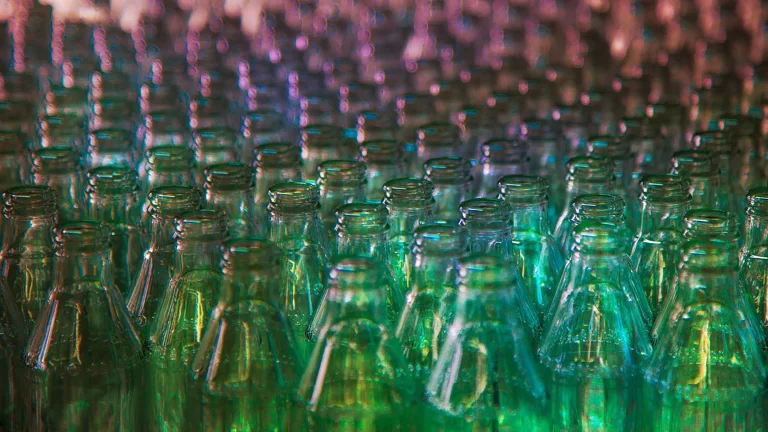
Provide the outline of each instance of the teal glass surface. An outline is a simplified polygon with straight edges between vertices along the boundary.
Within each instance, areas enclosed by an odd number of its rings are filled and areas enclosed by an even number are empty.
[[[503,177],[509,175],[520,175],[527,174],[529,166],[528,142],[503,138],[495,138],[484,141],[480,147],[480,155],[477,166],[474,168],[475,188],[478,197],[494,197],[498,194],[497,183]]]
[[[258,146],[254,149],[255,195],[256,210],[260,223],[266,227],[269,220],[269,214],[267,210],[269,202],[268,190],[277,183],[302,180],[302,162],[300,150],[294,143],[286,142],[270,142]]]
[[[587,153],[591,156],[602,156],[612,161],[616,185],[614,192],[625,200],[627,204],[627,211],[626,211],[629,227],[634,229],[637,216],[634,195],[636,194],[637,176],[635,162],[635,156],[630,146],[630,141],[618,136],[607,135],[590,137],[587,141]]]
[[[563,231],[561,227],[571,216],[571,203],[578,195],[587,194],[609,194],[614,192],[615,185],[614,166],[610,159],[600,156],[575,156],[566,162],[566,176],[557,211],[557,222],[555,226],[555,236],[558,241],[563,241],[557,234]]]
[[[566,257],[570,255],[574,244],[574,230],[580,224],[587,221],[594,222],[609,222],[617,226],[620,236],[624,242],[625,252],[629,253],[631,249],[631,243],[632,233],[626,223],[625,210],[625,201],[617,195],[597,194],[584,194],[578,196],[571,202],[570,207],[569,217],[556,227],[554,236],[559,243],[560,249]]]
[[[746,197],[746,217],[744,243],[740,251],[740,275],[745,284],[746,292],[756,309],[756,314],[765,335],[768,336],[768,188],[764,187],[750,189]]]
[[[257,218],[254,200],[253,174],[251,169],[243,164],[232,162],[209,165],[204,170],[204,179],[203,186],[206,208],[218,210],[227,214],[229,235],[233,237],[244,237],[263,233],[263,229]]]
[[[336,224],[336,212],[339,206],[353,202],[361,202],[365,200],[366,180],[366,166],[362,162],[351,160],[327,160],[320,163],[317,168],[317,179],[316,183],[319,189],[320,196],[321,216],[326,237],[333,237]]]
[[[430,181],[434,186],[433,195],[435,202],[434,221],[455,225],[459,219],[458,208],[460,203],[473,196],[473,179],[471,175],[471,166],[468,160],[458,157],[445,157],[426,160],[424,164],[424,178]]]
[[[403,143],[396,140],[382,139],[363,141],[359,147],[359,155],[358,160],[362,162],[366,165],[366,188],[365,195],[368,200],[375,201],[381,200],[385,196],[384,187],[386,182],[392,179],[402,177],[407,174]],[[421,169],[417,172],[421,176]]]
[[[682,150],[674,153],[671,159],[671,174],[680,176],[688,180],[690,184],[690,190],[692,198],[690,209],[707,208],[715,209],[722,208],[719,201],[721,178],[716,163],[712,156],[712,152],[701,150]]]

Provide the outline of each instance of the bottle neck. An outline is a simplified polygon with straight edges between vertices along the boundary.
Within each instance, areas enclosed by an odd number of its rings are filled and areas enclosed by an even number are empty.
[[[103,221],[110,224],[117,225],[125,225],[132,226],[137,225],[140,218],[140,208],[137,197],[135,193],[120,195],[109,195],[103,196],[93,195],[89,195],[88,206],[88,216],[90,219]]]
[[[716,176],[709,176],[705,177],[689,177],[691,189],[691,208],[717,208],[718,202],[718,194],[720,187],[720,178]]]
[[[432,215],[431,208],[409,208],[411,209],[395,208],[388,206],[389,213],[388,222],[390,229],[390,241],[408,244],[411,242],[413,230],[421,224],[427,223],[431,222]]]
[[[175,245],[175,241],[173,236],[175,231],[175,226],[173,217],[165,217],[156,214],[151,217],[150,232],[150,249],[154,251],[160,251],[168,253],[172,253]]]
[[[415,253],[413,263],[413,280],[411,288],[414,292],[419,293],[432,292],[436,297],[441,295],[445,289],[452,289],[456,287],[458,281],[459,255],[447,250],[445,254],[431,253]]]
[[[362,235],[350,235],[343,232],[339,232],[336,237],[336,253],[340,255],[342,254],[349,255],[356,255],[373,258],[380,262],[385,262],[387,257],[388,245],[388,232],[384,231],[379,233]]]
[[[103,286],[112,286],[112,281],[111,264],[109,250],[105,248],[99,251],[86,253],[77,253],[57,255],[55,274],[58,274],[62,283],[56,285],[67,289],[85,281],[96,282]]]
[[[535,232],[542,234],[549,234],[550,230],[547,213],[548,209],[546,201],[538,203],[513,203],[509,204],[512,230],[518,232],[526,231]]]
[[[308,212],[285,214],[270,212],[269,240],[276,244],[280,245],[282,249],[292,251],[297,251],[307,246],[307,244],[312,244],[324,247],[323,237],[324,238],[322,227],[317,211]]]
[[[641,206],[641,215],[639,225],[639,232],[641,236],[654,232],[662,230],[674,231],[682,233],[684,229],[684,215],[687,210],[686,205],[678,203],[654,203],[647,200],[643,200]]]
[[[176,251],[175,270],[177,275],[195,269],[213,269],[218,268],[221,260],[221,243],[217,241],[213,241],[209,240],[203,241],[191,239],[179,239],[176,243]]]
[[[53,252],[53,229],[56,224],[57,218],[55,214],[47,216],[25,217],[12,217],[4,219],[3,242],[2,251],[4,255],[45,255],[50,256]]]

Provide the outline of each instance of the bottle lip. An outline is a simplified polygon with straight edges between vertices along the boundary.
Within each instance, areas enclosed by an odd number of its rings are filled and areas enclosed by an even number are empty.
[[[549,183],[547,179],[543,177],[530,175],[508,175],[500,178],[497,184],[499,191],[499,197],[509,204],[539,204],[548,201],[548,193]]]
[[[352,160],[340,160],[327,160],[321,163],[317,167],[317,184],[320,188],[324,186],[335,187],[362,186],[367,182],[365,177],[367,168],[363,162]]]
[[[270,132],[280,130],[284,127],[284,120],[283,116],[279,111],[272,109],[254,109],[246,112],[243,116],[241,123],[241,132],[246,139],[251,136],[255,130],[255,132]]]
[[[589,156],[576,156],[570,159],[566,163],[567,175],[565,180],[572,181],[598,183],[606,183],[614,181],[614,168],[611,160],[605,157],[597,155]]]
[[[392,139],[376,139],[364,141],[359,145],[360,160],[368,164],[387,163],[394,164],[402,162],[404,157],[404,145],[399,141]]]
[[[217,148],[235,148],[237,141],[237,134],[234,129],[226,126],[209,126],[211,127],[199,128],[192,132],[192,139],[193,145],[196,149]]]
[[[412,252],[413,254],[430,255],[438,255],[444,257],[454,257],[458,255],[462,255],[466,252],[468,243],[465,231],[456,226],[445,224],[426,224],[418,227],[414,230]]]
[[[623,216],[626,203],[621,197],[615,195],[605,194],[583,194],[575,197],[571,204],[571,210],[574,216],[592,216],[596,217],[605,216]]]
[[[459,206],[459,211],[460,215],[459,226],[474,230],[485,231],[502,231],[510,228],[510,214],[509,209],[502,200],[493,198],[474,198],[462,202]]]
[[[485,141],[481,147],[481,154],[480,163],[519,164],[527,161],[528,143],[527,141],[518,140],[506,138],[493,138]]]
[[[683,150],[673,153],[671,161],[672,165],[671,174],[674,174],[690,178],[704,178],[715,177],[719,175],[716,162],[711,151],[703,150]]]
[[[337,222],[334,231],[338,233],[343,233],[349,235],[371,235],[380,234],[388,231],[388,211],[382,204],[368,203],[349,203],[341,206],[336,210],[335,215]]]
[[[57,256],[66,255],[74,253],[81,254],[86,254],[103,253],[109,250],[110,246],[110,231],[103,223],[96,221],[75,221],[63,223],[54,229],[54,243]]]
[[[738,220],[735,215],[729,212],[720,210],[703,208],[691,210],[686,213],[684,217],[684,237],[687,239],[705,236],[709,237],[716,236],[722,238],[738,239],[739,234]]]
[[[296,181],[298,182],[285,182],[276,184],[269,188],[268,193],[269,202],[268,207],[268,211],[273,214],[284,215],[314,213],[318,211],[320,207],[319,200],[319,191],[316,185],[306,182]]]
[[[738,251],[735,243],[720,238],[706,237],[699,237],[685,240],[681,246],[681,258],[680,267],[681,271],[693,269],[699,271],[707,269],[708,270],[737,269],[738,265]]]
[[[226,237],[228,220],[226,212],[207,209],[184,211],[174,218],[175,229],[174,238],[179,241],[223,242]]]
[[[641,191],[639,200],[655,204],[682,204],[690,202],[692,199],[690,192],[690,185],[686,179],[676,175],[645,175],[640,180],[640,185]]]
[[[418,210],[430,208],[434,206],[434,199],[432,195],[434,188],[433,184],[427,179],[409,178],[398,178],[387,181],[383,186],[384,196],[381,203],[389,210]]]
[[[277,269],[280,258],[280,250],[275,244],[263,238],[253,236],[247,237],[234,238],[225,242],[221,267],[226,272],[235,272],[241,270],[264,270]]]
[[[127,166],[115,165],[98,167],[94,168],[86,173],[87,182],[86,193],[91,196],[110,195],[124,195],[135,194],[138,190],[138,176],[137,171]]]
[[[287,142],[269,142],[258,146],[254,150],[254,165],[257,170],[267,168],[299,168],[303,165],[302,161],[300,148],[294,144]]]
[[[4,204],[3,213],[7,218],[48,217],[56,215],[58,210],[57,203],[57,197],[54,189],[47,186],[33,185],[22,185],[12,187],[3,192],[3,200]]]
[[[422,165],[425,173],[425,178],[433,183],[433,185],[452,184],[464,184],[472,181],[471,170],[472,167],[470,162],[460,157],[451,156],[429,159]]]
[[[148,195],[148,199],[150,206],[150,214],[166,217],[174,217],[179,214],[188,211],[200,208],[202,200],[202,192],[197,188],[182,186],[160,186],[149,191]]]
[[[577,252],[599,252],[603,254],[611,254],[624,252],[625,245],[619,235],[620,227],[618,224],[612,222],[594,221],[585,221],[575,226],[573,236],[574,242],[573,249]]]
[[[749,189],[746,198],[747,204],[746,213],[749,216],[768,217],[768,187],[764,186]]]
[[[338,146],[340,141],[344,139],[344,129],[335,125],[314,123],[301,128],[299,132],[300,140],[299,139],[300,146],[307,149],[314,148],[325,148]]]
[[[236,162],[227,162],[209,165],[204,170],[204,178],[203,189],[207,191],[247,191],[253,188],[253,178],[251,169],[244,164]]]
[[[31,156],[32,162],[32,171],[37,174],[45,175],[72,174],[80,171],[80,155],[78,151],[70,146],[56,146],[39,149],[33,152]]]
[[[150,169],[160,172],[165,172],[188,171],[193,167],[194,159],[194,152],[188,147],[184,146],[164,145],[148,148],[145,155],[147,163]]]
[[[422,147],[433,147],[454,146],[461,141],[461,128],[454,124],[447,122],[432,122],[419,126],[416,132],[417,136],[416,141],[417,146]]]
[[[632,157],[629,141],[613,135],[602,135],[598,136],[592,136],[587,141],[587,151],[589,155],[600,156],[615,160],[618,159],[626,159]]]

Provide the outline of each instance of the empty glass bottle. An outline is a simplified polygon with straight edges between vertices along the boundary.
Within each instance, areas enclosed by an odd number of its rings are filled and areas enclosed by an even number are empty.
[[[204,431],[269,431],[276,432],[285,430],[291,393],[295,388],[303,368],[294,336],[276,298],[281,280],[274,276],[279,273],[279,249],[267,241],[256,238],[238,238],[227,243],[221,266],[224,274],[218,301],[206,326],[197,352],[192,363],[192,379],[200,383],[202,394],[202,421],[198,429]]]
[[[145,157],[139,169],[139,173],[143,180],[142,190],[147,191],[160,186],[195,186],[194,169],[194,153],[189,147],[183,146],[165,145],[161,146],[152,147],[146,150]]]
[[[637,217],[637,210],[634,197],[636,195],[637,177],[637,173],[635,170],[635,156],[632,152],[630,146],[630,141],[616,136],[597,136],[595,137],[590,137],[587,143],[587,151],[589,155],[606,157],[611,161],[614,167],[615,184],[615,188],[613,192],[624,199],[627,206],[626,211],[627,223],[631,230],[635,227],[635,221]]]
[[[528,146],[527,142],[501,138],[488,140],[481,145],[481,154],[478,165],[475,169],[475,177],[477,197],[494,197],[498,194],[497,186],[498,180],[504,176],[526,174],[528,170],[528,161],[527,152]]]
[[[127,307],[141,334],[142,338],[146,337],[150,326],[154,321],[161,299],[169,284],[174,268],[174,234],[175,230],[174,218],[182,213],[200,208],[202,195],[198,189],[184,186],[165,186],[152,189],[148,195],[150,220],[148,245],[143,254],[141,265],[135,277],[135,282],[131,290],[127,293],[126,300]]]
[[[205,203],[207,208],[214,209],[225,212],[228,218],[228,232],[233,237],[243,237],[262,233],[262,229],[257,220],[253,192],[253,179],[252,170],[244,164],[233,162],[210,165],[204,169],[205,180],[202,187],[205,192]]]
[[[294,422],[307,425],[302,428],[297,424],[293,430],[336,431],[396,431],[408,429],[409,419],[405,418],[406,410],[412,403],[414,396],[413,383],[396,339],[387,328],[384,284],[380,282],[382,277],[381,267],[369,258],[343,255],[337,258],[329,275],[327,302],[328,314],[298,387],[297,400],[300,410],[293,418]]]
[[[562,237],[557,234],[564,230],[559,227],[571,218],[572,201],[579,195],[586,194],[608,194],[613,192],[615,183],[614,174],[614,167],[609,159],[599,156],[577,156],[568,160],[566,164],[566,174],[563,195],[557,204],[558,212],[558,217],[555,229],[555,237],[558,241],[562,241]]]
[[[28,328],[34,324],[37,316],[45,301],[53,281],[53,263],[54,247],[52,235],[54,226],[58,223],[57,200],[55,190],[46,186],[14,186],[3,193],[4,209],[2,248],[0,252],[0,263],[3,276]]]
[[[446,223],[454,225],[459,221],[458,207],[463,201],[472,197],[473,193],[473,179],[471,175],[471,166],[468,160],[458,157],[441,157],[427,160],[424,164],[424,178],[430,181],[434,187],[433,194],[435,201],[435,207],[434,218],[435,222]]]
[[[550,430],[546,412],[547,398],[545,382],[535,358],[531,341],[516,314],[509,312],[517,307],[515,298],[519,293],[511,282],[517,277],[499,256],[494,255],[474,254],[461,260],[456,305],[456,316],[451,323],[426,387],[426,402],[436,410],[438,415],[429,415],[429,421],[435,423],[435,429],[440,431],[505,430]]]
[[[240,160],[241,151],[238,145],[236,132],[232,128],[217,126],[197,129],[193,133],[191,147],[193,151],[195,164],[199,169],[209,165],[225,163],[229,162],[233,163]]]
[[[660,335],[653,354],[646,368],[647,394],[645,402],[648,407],[646,429],[653,431],[679,430],[684,431],[749,431],[760,430],[764,422],[760,399],[766,374],[761,355],[761,344],[744,324],[744,311],[735,300],[738,296],[733,290],[741,290],[738,278],[738,256],[735,244],[723,240],[699,237],[685,242],[682,247],[682,260],[677,286],[680,308],[670,316]]]
[[[80,155],[74,148],[66,146],[55,146],[47,148],[40,149],[32,153],[31,175],[30,184],[49,186],[56,191],[59,215],[60,221],[69,221],[81,219],[84,213],[84,175],[80,161]]]
[[[285,142],[271,142],[260,145],[254,149],[255,187],[255,194],[256,212],[261,225],[265,227],[269,219],[267,208],[269,201],[268,190],[276,184],[289,181],[298,181],[302,179],[302,162],[300,148],[293,143]]]
[[[95,168],[88,171],[86,192],[87,198],[87,214],[89,219],[103,222],[110,230],[110,258],[113,265],[113,273],[115,286],[121,294],[126,295],[133,287],[142,261],[145,239],[139,227],[140,219],[140,207],[137,195],[137,174],[135,170],[124,166],[113,165]]]
[[[221,248],[226,234],[227,221],[225,213],[212,210],[193,210],[181,214],[174,219],[176,244],[172,276],[161,298],[145,344],[147,353],[148,388],[146,402],[149,423],[148,427],[165,431],[181,431],[189,429],[200,423],[200,397],[198,383],[188,380],[190,368],[202,341],[204,327],[215,307],[221,283],[221,274],[218,266],[222,256]]]
[[[300,138],[299,143],[302,154],[304,173],[304,178],[311,178],[315,176],[318,165],[323,161],[330,159],[343,159],[355,156],[355,148],[345,145],[344,135],[344,131],[341,127],[329,124],[314,124],[303,127],[300,131]]]
[[[339,206],[353,202],[360,202],[365,200],[366,177],[365,179],[366,167],[362,162],[350,160],[327,160],[319,164],[317,168],[317,179],[316,183],[319,189],[320,197],[321,217],[324,227],[324,231],[327,236],[333,236],[333,230],[336,223],[336,217],[335,213]]]
[[[29,369],[27,387],[31,397],[25,418],[25,430],[134,430],[138,425],[138,401],[141,379],[137,369],[143,354],[139,335],[127,311],[121,296],[113,284],[110,259],[109,230],[98,222],[71,222],[60,225],[55,234],[56,254],[54,266],[54,282],[45,305],[41,310],[24,352],[24,361]]]
[[[360,153],[359,160],[366,165],[366,198],[371,201],[379,201],[384,195],[382,188],[388,180],[406,175],[406,165],[403,145],[400,141],[381,139],[379,140],[365,141],[361,143],[359,149]]]
[[[285,312],[298,344],[302,358],[306,358],[308,347],[306,332],[313,316],[316,312],[323,293],[327,269],[327,249],[319,215],[319,193],[316,185],[306,182],[288,182],[276,184],[269,189],[269,210],[270,218],[267,230],[269,239],[279,246],[284,256],[281,265],[283,282],[278,292],[281,306]]]
[[[248,111],[243,115],[240,128],[240,134],[243,138],[242,149],[242,163],[249,163],[253,160],[255,147],[271,142],[282,142],[293,143],[295,139],[296,131],[286,124],[285,116],[280,112],[274,109],[267,108]]]
[[[547,216],[548,182],[543,177],[519,175],[509,175],[501,178],[498,182],[499,196],[509,208],[511,217],[510,254],[520,270],[522,281],[541,321],[543,319],[553,300],[563,266],[563,258],[551,234]]]
[[[690,185],[691,199],[690,209],[707,208],[721,208],[719,201],[719,195],[721,179],[715,162],[712,158],[712,154],[708,151],[698,150],[682,150],[674,153],[671,159],[671,163],[672,167],[670,173],[687,179]]]
[[[557,227],[555,236],[563,253],[566,257],[570,255],[574,242],[573,234],[576,227],[586,221],[609,222],[615,224],[620,231],[619,234],[622,239],[624,248],[628,254],[631,250],[631,232],[625,223],[625,201],[619,196],[603,194],[585,194],[575,197],[571,204],[570,217]]]
[[[539,356],[544,365],[552,371],[553,381],[551,392],[553,410],[551,416],[553,430],[633,430],[637,422],[638,387],[642,364],[652,354],[647,332],[650,310],[645,297],[633,277],[627,257],[623,252],[624,246],[613,225],[599,222],[586,222],[576,227],[574,252],[563,273],[557,296],[550,312],[550,319],[539,349]]]
[[[662,304],[673,282],[679,260],[679,247],[682,241],[684,226],[683,218],[691,200],[688,181],[680,177],[671,175],[646,175],[639,182],[641,193],[639,198],[641,210],[638,231],[632,248],[631,259],[654,316],[658,314]]]
[[[387,260],[387,267],[393,272],[396,288],[403,296],[408,290],[409,273],[411,267],[409,258],[413,231],[420,225],[432,223],[434,218],[434,209],[433,186],[429,180],[409,178],[397,178],[384,183],[384,197],[381,202],[387,209],[389,216],[388,222],[390,230],[389,243],[389,256]]]
[[[737,176],[738,170],[737,149],[731,145],[725,132],[718,130],[709,130],[696,132],[692,138],[692,144],[694,149],[708,151],[710,152],[720,174],[720,183],[717,192],[718,208],[727,211],[739,214],[740,202],[743,198],[745,191],[738,186],[738,180]]]
[[[413,169],[418,170],[424,162],[430,159],[441,157],[459,156],[460,157],[475,157],[475,151],[468,151],[463,147],[462,138],[462,130],[457,126],[450,123],[435,122],[421,125],[416,132],[416,151]]]
[[[768,188],[764,187],[750,189],[746,197],[746,218],[744,243],[740,251],[740,274],[744,281],[747,294],[756,308],[757,316],[764,333],[768,337],[768,205]]]
[[[93,130],[88,134],[86,152],[85,151],[86,165],[90,167],[95,167],[107,165],[122,165],[135,168],[139,161],[139,153],[135,146],[134,137],[129,129],[109,128],[101,128]]]

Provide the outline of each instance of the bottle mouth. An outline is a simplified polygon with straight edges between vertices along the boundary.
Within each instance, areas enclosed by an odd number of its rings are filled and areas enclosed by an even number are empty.
[[[753,188],[749,190],[746,196],[747,205],[746,210],[747,215],[751,215],[761,217],[768,217],[768,187],[761,187]]]
[[[604,135],[602,136],[598,136],[590,137],[587,142],[587,151],[589,155],[602,156],[611,159],[624,159],[632,157],[629,141],[615,136]]]
[[[360,186],[365,183],[366,166],[363,162],[351,160],[329,160],[321,163],[317,166],[318,179],[317,183],[319,187],[327,186],[330,187],[337,187]]]
[[[366,203],[351,203],[340,206],[335,213],[337,223],[334,231],[351,235],[364,235],[379,234],[388,231],[388,212],[384,206],[380,204]]]
[[[57,198],[54,189],[46,186],[15,186],[8,189],[3,193],[3,198],[4,206],[3,213],[7,218],[34,217],[46,217],[55,215],[57,212]]]
[[[686,179],[675,175],[645,175],[640,181],[641,194],[640,195],[640,200],[652,203],[667,204],[682,204],[691,201],[690,189],[690,185]]]
[[[727,135],[724,131],[718,130],[709,130],[707,131],[699,131],[693,134],[692,141],[693,148],[697,150],[706,150],[711,152],[715,155],[731,153],[733,150],[729,144]]]
[[[203,188],[208,191],[247,191],[253,187],[252,170],[244,164],[233,162],[228,163],[223,163],[210,165],[204,169],[204,180]]]
[[[454,124],[448,123],[435,122],[423,125],[417,129],[417,134],[416,145],[420,147],[453,147],[460,143],[462,133],[460,128]]]
[[[199,209],[202,201],[202,194],[199,189],[185,186],[163,186],[152,189],[148,194],[148,200],[150,204],[150,212],[165,217],[174,217],[179,214],[188,211]]]
[[[400,142],[396,140],[386,139],[376,139],[362,142],[359,147],[360,156],[363,162],[370,164],[384,163],[395,164],[402,162],[404,155],[404,145]]]
[[[344,138],[344,132],[343,128],[334,125],[324,124],[310,124],[300,129],[300,145],[304,148],[308,149],[337,147]]]
[[[581,223],[574,228],[574,250],[577,251],[606,253],[620,253],[626,245],[622,241],[619,234],[619,225],[609,222],[586,221]]]
[[[716,238],[696,238],[687,240],[681,245],[681,269],[697,269],[695,270],[710,269],[714,270],[721,269],[735,269],[738,265],[738,255],[735,243]]]
[[[329,275],[329,296],[333,293],[343,296],[359,293],[371,292],[381,290],[382,285],[379,282],[382,269],[373,259],[366,257],[350,255],[341,255],[333,261]]]
[[[103,128],[92,131],[88,136],[88,148],[90,153],[122,153],[131,151],[133,143],[133,136],[130,131],[118,128]]]
[[[464,184],[472,180],[471,171],[471,163],[460,157],[441,157],[427,160],[424,165],[425,178],[435,184]]]
[[[705,150],[682,150],[674,153],[672,157],[672,168],[671,173],[685,177],[693,178],[710,177],[716,177],[718,173],[716,162],[712,157],[712,153]]]
[[[492,139],[486,141],[481,148],[481,163],[490,163],[509,164],[522,163],[526,161],[526,156],[528,149],[528,143],[525,141],[506,139]]]
[[[182,241],[188,240],[206,242],[219,242],[225,240],[228,220],[226,213],[213,210],[203,209],[205,210],[197,210],[187,211],[178,215],[175,219],[175,232],[174,236],[177,240]]]
[[[388,210],[399,209],[405,210],[430,208],[435,204],[432,195],[434,187],[430,180],[413,178],[398,178],[386,182],[383,187],[384,195],[382,202]]]
[[[280,131],[284,126],[283,116],[279,111],[268,109],[258,109],[249,111],[243,116],[241,130],[244,137],[248,138],[257,133]]]
[[[591,156],[577,156],[569,159],[566,165],[567,172],[566,181],[574,181],[598,183],[607,183],[613,181],[614,177],[614,168],[610,160],[602,156],[595,155]]]
[[[574,216],[585,218],[614,217],[624,217],[625,201],[618,196],[605,194],[583,194],[574,198],[571,204],[571,210]]]
[[[64,223],[54,229],[54,244],[58,255],[66,255],[74,253],[82,254],[99,253],[109,250],[110,244],[110,230],[103,224],[97,221],[76,221]]]
[[[193,144],[196,149],[229,148],[235,149],[237,142],[237,135],[234,130],[228,127],[209,127],[207,128],[200,128],[193,133]]]
[[[538,204],[546,202],[548,198],[548,191],[549,183],[545,178],[537,176],[521,175],[508,175],[501,178],[498,182],[498,188],[500,192],[500,196],[507,204]]]
[[[508,229],[510,225],[510,213],[508,208],[502,200],[490,198],[476,198],[462,202],[459,206],[459,212],[461,217],[459,221],[459,226],[473,230],[490,231],[502,231]]]
[[[278,247],[270,241],[257,237],[234,238],[226,242],[224,248],[224,252],[221,266],[225,272],[234,272],[242,270],[263,270],[276,269],[279,263],[280,251]]]
[[[189,147],[183,146],[162,145],[153,147],[147,150],[145,158],[150,169],[160,172],[167,172],[188,171],[192,168],[194,161],[194,153]]]
[[[684,224],[685,226],[684,237],[688,239],[695,237],[709,237],[716,236],[722,238],[728,238],[735,239],[739,237],[738,219],[730,212],[712,209],[695,209],[687,212],[684,217]]]
[[[467,237],[465,232],[457,227],[445,224],[426,224],[418,227],[414,230],[412,254],[437,255],[451,257],[458,255],[463,255],[467,249]]]
[[[279,183],[269,188],[268,193],[269,204],[268,205],[268,212],[275,214],[303,214],[316,212],[319,208],[319,190],[314,184],[307,182],[286,182]]]
[[[272,168],[300,168],[302,161],[300,148],[292,143],[284,142],[272,142],[257,146],[254,151],[255,155],[254,165],[257,169]]]
[[[88,171],[86,175],[87,181],[86,193],[91,196],[112,195],[122,195],[133,194],[138,191],[137,180],[138,182],[138,174],[134,169],[124,166],[113,165],[94,168]]]

